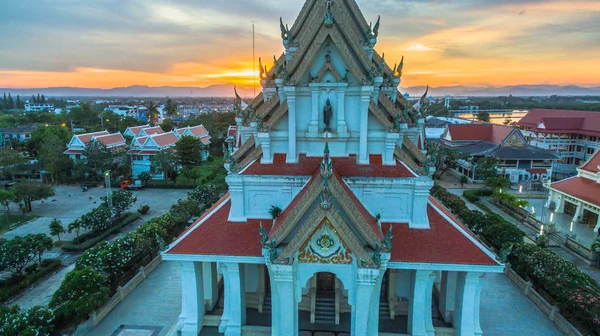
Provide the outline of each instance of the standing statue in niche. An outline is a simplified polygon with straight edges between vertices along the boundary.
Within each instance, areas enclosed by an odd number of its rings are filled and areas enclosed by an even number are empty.
[[[331,121],[333,113],[333,111],[331,103],[329,99],[328,99],[326,103],[326,105],[323,112],[325,128],[326,133],[331,131]]]

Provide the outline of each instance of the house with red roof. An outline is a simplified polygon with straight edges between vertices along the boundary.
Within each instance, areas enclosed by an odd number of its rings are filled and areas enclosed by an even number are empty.
[[[177,330],[182,336],[257,334],[283,336],[304,334],[393,335],[414,335],[453,334],[467,336],[482,335],[479,320],[480,289],[486,272],[503,272],[504,265],[444,207],[429,194],[434,182],[425,171],[423,103],[416,109],[398,90],[404,63],[389,64],[375,49],[379,24],[371,27],[364,18],[355,0],[307,0],[293,26],[281,24],[284,52],[270,68],[260,64],[261,93],[251,101],[245,103],[237,93],[233,109],[236,115],[235,139],[241,139],[237,150],[225,153],[229,191],[199,218],[162,253],[163,261],[179,263],[182,283],[182,303]],[[435,282],[440,283],[438,295],[433,295]]]
[[[546,206],[556,213],[566,215],[572,217],[572,224],[570,230],[578,232],[582,235],[579,239],[588,242],[587,247],[596,239],[600,226],[600,150],[597,150],[581,167],[577,168],[578,175],[553,183],[548,187],[549,191],[548,200]]]
[[[172,130],[172,132],[160,133],[156,133],[146,136],[140,136],[133,139],[130,145],[130,149],[128,153],[131,157],[132,167],[132,174],[133,178],[137,178],[142,172],[151,172],[152,157],[162,150],[171,150],[182,136],[177,132]],[[153,175],[153,179],[164,179],[164,173],[158,173]]]
[[[530,145],[552,151],[558,155],[559,159],[553,167],[553,173],[557,179],[577,175],[577,168],[589,159],[600,146],[600,112],[588,111],[533,109],[515,125],[523,129],[523,133]]]
[[[123,133],[124,136],[128,136],[129,137],[134,138],[139,136],[142,129],[146,128],[150,128],[150,125],[146,124],[145,125],[135,126],[128,127]]]
[[[90,133],[73,135],[73,137],[67,145],[67,149],[64,153],[74,160],[81,159],[86,146],[92,141],[97,141],[101,143],[111,150],[124,150],[126,147],[126,140],[120,132],[111,134],[107,131],[101,131]]]
[[[492,157],[498,160],[498,173],[508,178],[513,183],[527,182],[540,184],[551,176],[552,165],[558,158],[555,154],[547,150],[528,145],[526,138],[516,127],[486,123],[475,123],[471,124],[448,124],[443,134],[441,143],[443,147],[455,149],[466,155],[468,159],[459,160],[457,168],[452,169],[453,173],[459,176],[465,176],[472,182],[483,182],[484,177],[478,175],[477,160],[486,157]]]

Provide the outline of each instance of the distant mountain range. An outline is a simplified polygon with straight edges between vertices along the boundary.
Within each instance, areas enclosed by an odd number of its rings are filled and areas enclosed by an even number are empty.
[[[154,87],[137,85],[133,86],[108,89],[65,87],[38,88],[26,89],[0,88],[0,94],[4,92],[25,97],[40,94],[51,97],[182,97],[234,97],[233,84],[224,84],[205,87],[174,87],[170,86]],[[430,88],[429,96],[505,96],[509,95],[518,96],[548,96],[552,95],[571,96],[600,96],[600,86],[594,87],[584,87],[573,85],[566,86],[548,85],[520,85],[516,86],[490,87],[448,86]],[[412,96],[421,96],[425,90],[424,85],[415,87],[401,88],[401,92],[407,92]],[[244,98],[249,99],[253,97],[253,88],[239,87],[238,92]],[[261,87],[256,87],[258,92]]]

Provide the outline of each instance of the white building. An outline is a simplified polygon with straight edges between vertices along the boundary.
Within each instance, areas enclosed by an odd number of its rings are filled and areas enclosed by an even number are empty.
[[[291,336],[315,332],[333,332],[359,336],[376,335],[482,335],[479,320],[480,291],[485,272],[502,272],[504,266],[445,209],[429,194],[434,181],[423,173],[424,153],[418,149],[424,138],[424,121],[397,89],[402,74],[391,69],[374,49],[379,31],[371,31],[354,0],[319,1],[307,0],[294,26],[289,30],[283,25],[284,53],[270,70],[260,67],[262,91],[245,109],[238,95],[235,104],[237,128],[242,144],[227,162],[229,192],[163,253],[163,260],[180,262],[182,282],[182,308],[177,328],[183,336],[222,334],[227,336],[252,335]],[[269,212],[274,207],[282,209],[274,221]],[[434,299],[434,286],[440,295]],[[222,273],[223,291],[219,291],[221,278]]]
[[[98,132],[74,135],[67,145],[67,149],[64,153],[74,160],[81,159],[84,151],[89,142],[93,140],[100,142],[110,149],[124,149],[126,145],[126,141],[121,133],[117,133],[111,134],[107,131],[102,131]]]
[[[166,150],[173,147],[182,136],[191,136],[201,140],[202,144],[206,146],[210,144],[211,137],[206,129],[203,125],[196,126],[177,129],[171,132],[164,133],[159,126],[151,127],[146,125],[142,126],[128,128],[125,132],[126,135],[134,134],[129,153],[132,157],[132,174],[135,179],[143,172],[150,172],[152,164],[152,157],[162,150]],[[202,161],[207,160],[209,155],[208,149],[202,150]],[[165,179],[162,173],[153,175],[153,179]]]
[[[577,169],[578,175],[552,184],[549,188],[549,194],[547,206],[559,214],[563,213],[572,217],[576,231],[587,235],[585,241],[594,241],[600,228],[600,151],[597,151],[594,155],[579,168]]]
[[[25,105],[24,103],[25,111],[26,112],[37,112],[46,111],[53,112],[54,110],[54,104],[46,103],[26,103]]]

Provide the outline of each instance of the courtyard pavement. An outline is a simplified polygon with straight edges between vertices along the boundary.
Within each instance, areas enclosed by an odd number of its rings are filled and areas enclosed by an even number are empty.
[[[156,336],[163,336],[176,325],[181,307],[181,282],[177,262],[162,262],[152,274],[141,284],[94,329],[88,334],[89,336],[124,335],[138,335],[133,333],[136,329],[141,330],[160,330]],[[520,336],[525,335],[558,336],[562,334],[534,304],[522,294],[518,287],[503,274],[489,274],[484,278],[481,296],[481,326],[485,335],[492,336]],[[130,334],[125,333],[130,330]]]
[[[38,201],[33,203],[33,214],[41,217],[6,233],[0,237],[6,238],[33,233],[45,233],[49,235],[48,224],[55,218],[61,219],[66,230],[70,222],[98,206],[101,202],[100,197],[105,196],[106,188],[94,188],[82,194],[80,187],[66,186],[57,186],[56,195],[45,202]],[[65,275],[74,268],[74,263],[81,254],[75,253],[63,253],[60,248],[56,248],[44,255],[45,258],[56,258],[61,259],[65,267],[44,278],[7,303],[11,305],[17,304],[23,309],[27,309],[36,305],[44,305],[49,303],[53,294],[60,286]],[[151,210],[137,222],[123,228],[119,234],[111,237],[108,241],[112,241],[132,231],[150,219],[165,213],[181,198],[186,197],[189,190],[165,189],[145,189],[133,192],[138,199],[129,211],[136,211],[141,204],[148,204]],[[69,240],[75,238],[74,234],[61,234],[61,240]]]

